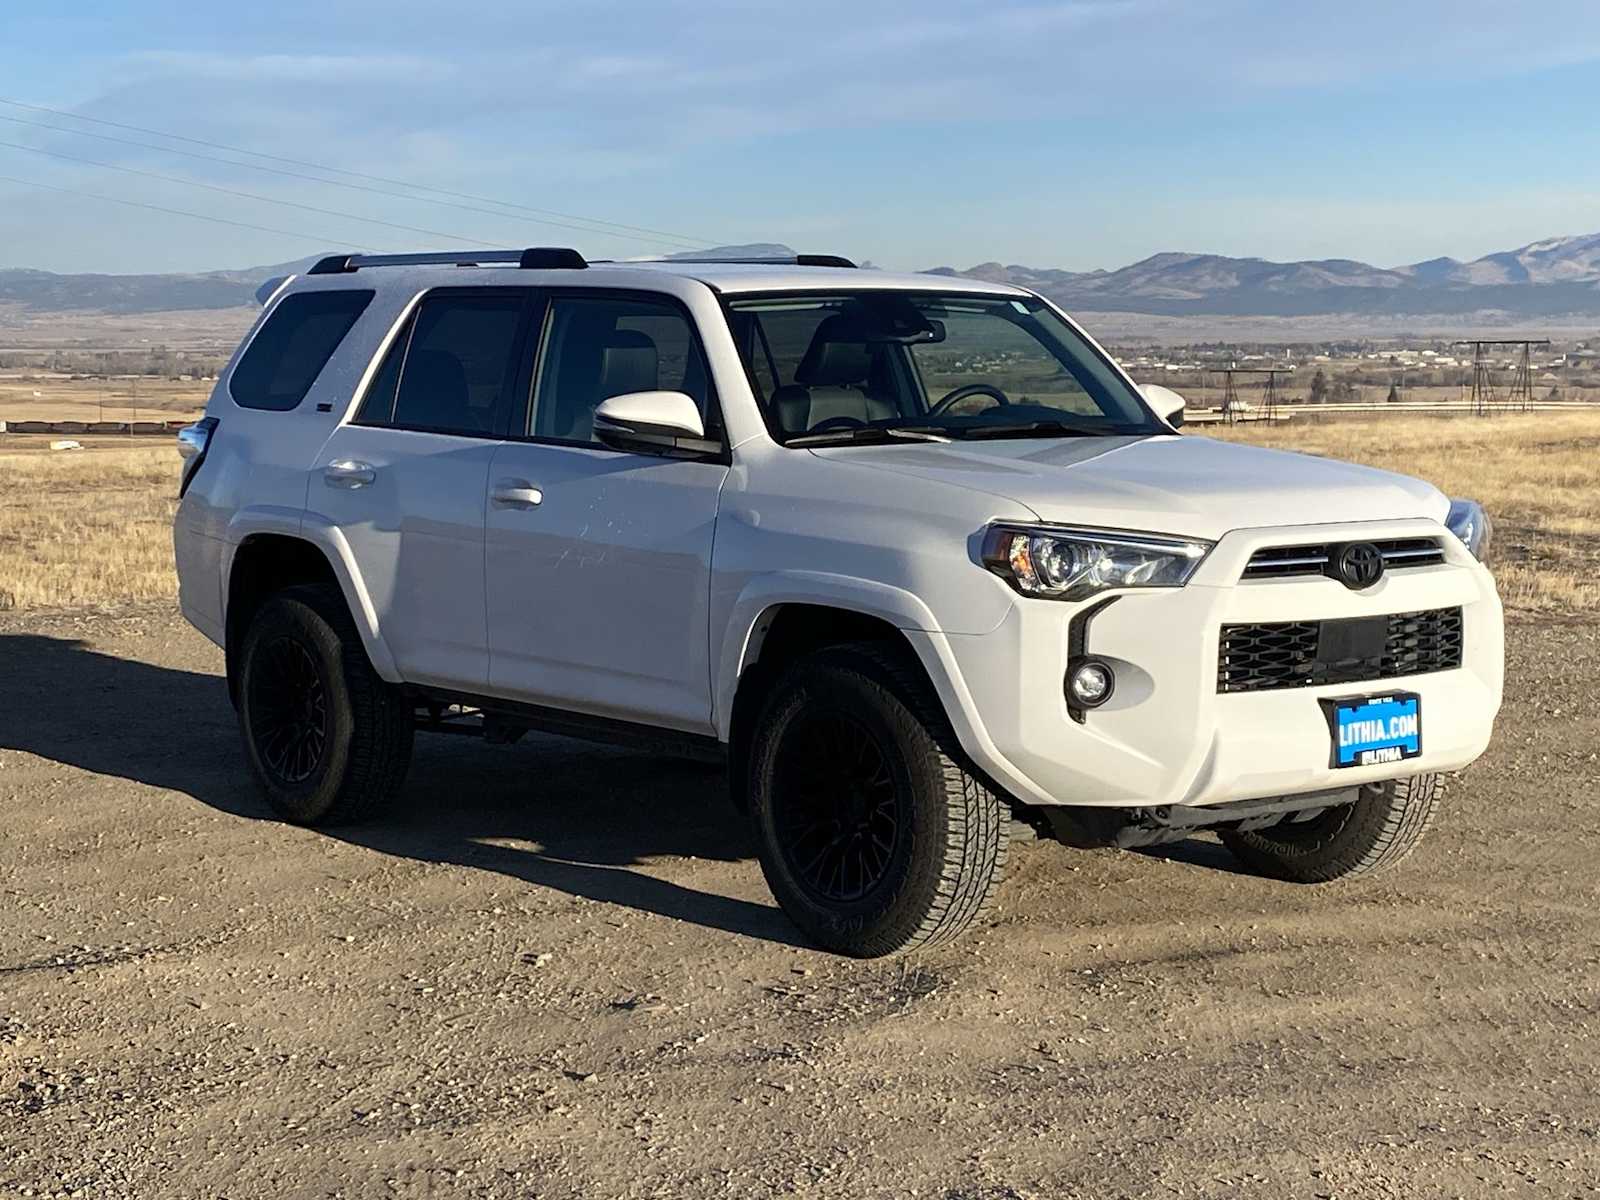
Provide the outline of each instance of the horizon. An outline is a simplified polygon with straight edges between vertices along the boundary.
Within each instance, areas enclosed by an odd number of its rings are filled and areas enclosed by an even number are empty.
[[[1358,263],[1382,270],[1394,271],[1443,262],[1467,264],[1492,255],[1521,251],[1533,247],[1579,241],[1600,237],[1598,232],[1570,233],[1537,238],[1517,246],[1505,246],[1470,259],[1446,254],[1411,262],[1388,264],[1368,262],[1345,255],[1330,255],[1320,259],[1284,260],[1249,254],[1229,255],[1213,251],[1172,249],[1154,251],[1140,259],[1114,266],[1087,268],[1078,274],[1109,273],[1141,265],[1153,259],[1169,256],[1184,258],[1221,258],[1278,265],[1344,262]],[[303,261],[346,252],[345,248],[331,246],[322,250],[279,261],[205,267],[191,270],[147,270],[125,271],[95,270],[56,270],[25,263],[0,263],[0,271],[35,271],[57,275],[182,275],[241,274],[282,268]],[[1075,270],[1041,262],[1002,261],[997,258],[971,262],[947,261],[904,268],[863,260],[862,265],[915,274],[944,269],[968,272],[994,266],[1005,268],[1021,267],[1041,271],[1070,271]],[[593,262],[624,261],[593,258]],[[709,253],[727,247],[710,247]]]
[[[995,262],[1073,271],[1110,270],[1168,251],[1289,262],[1344,258],[1389,268],[1445,257],[1469,261],[1593,223],[1600,167],[1580,152],[1599,93],[1600,13],[1576,0],[1549,0],[1520,10],[1428,0],[1400,11],[1362,0],[1331,30],[1314,11],[1283,11],[1266,0],[1082,0],[970,6],[937,0],[908,21],[826,0],[801,12],[726,4],[493,5],[458,23],[448,57],[425,52],[440,32],[425,7],[288,0],[268,15],[178,3],[157,16],[97,1],[20,15],[0,56],[6,81],[0,113],[0,244],[28,247],[26,266],[61,273],[186,273],[292,260],[322,249],[573,243],[602,258],[690,246],[616,225],[642,226],[708,245],[773,240],[907,269]],[[850,33],[830,44],[827,78],[802,48],[830,21]],[[583,233],[505,206],[532,204],[576,216]],[[396,198],[420,185],[462,197]],[[1392,46],[1418,47],[1397,62]]]

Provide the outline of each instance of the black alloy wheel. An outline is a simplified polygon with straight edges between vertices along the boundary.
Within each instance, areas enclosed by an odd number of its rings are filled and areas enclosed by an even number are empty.
[[[797,881],[824,903],[856,902],[870,895],[888,876],[903,837],[902,788],[884,747],[863,723],[840,711],[809,712],[788,729],[778,750],[773,805],[774,823],[784,860]]]
[[[321,763],[330,735],[327,687],[317,662],[301,641],[287,636],[274,639],[260,647],[250,680],[249,710],[251,729],[263,766],[285,785],[296,785],[312,777]]]

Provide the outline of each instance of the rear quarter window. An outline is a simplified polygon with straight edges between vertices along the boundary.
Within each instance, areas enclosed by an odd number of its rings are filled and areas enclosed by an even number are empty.
[[[339,290],[301,293],[284,298],[252,340],[230,378],[229,391],[234,402],[244,408],[283,412],[298,407],[333,353],[376,294],[370,290]]]

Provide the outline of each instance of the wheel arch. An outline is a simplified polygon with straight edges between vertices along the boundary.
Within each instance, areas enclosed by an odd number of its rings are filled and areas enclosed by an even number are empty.
[[[230,549],[223,562],[224,634],[230,695],[236,699],[236,655],[251,618],[268,596],[284,588],[303,584],[322,583],[336,587],[341,595],[376,673],[387,682],[398,683],[400,678],[379,627],[376,612],[343,535],[336,527],[297,519],[292,523],[268,514],[258,514],[251,520],[236,520],[228,538]]]
[[[786,572],[751,580],[733,606],[726,624],[717,679],[715,718],[718,738],[728,745],[731,781],[736,799],[743,795],[739,783],[749,731],[768,687],[787,663],[829,645],[853,642],[882,642],[906,653],[929,684],[959,741],[967,745],[968,713],[953,711],[966,692],[951,675],[957,668],[947,648],[927,605],[913,593],[878,582],[810,572]]]

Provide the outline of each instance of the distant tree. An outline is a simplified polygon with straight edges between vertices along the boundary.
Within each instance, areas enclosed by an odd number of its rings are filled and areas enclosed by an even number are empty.
[[[1325,372],[1322,368],[1318,368],[1311,382],[1307,401],[1312,404],[1325,404],[1328,400],[1328,382]]]

